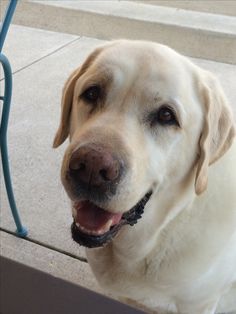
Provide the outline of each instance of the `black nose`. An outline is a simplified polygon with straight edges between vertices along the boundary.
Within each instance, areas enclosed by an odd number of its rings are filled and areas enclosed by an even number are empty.
[[[98,147],[82,146],[78,150],[74,151],[71,157],[69,165],[69,172],[71,177],[73,181],[83,186],[83,188],[92,188],[94,187],[103,189],[107,188],[112,184],[116,182],[120,176],[121,172],[121,164],[107,149],[103,149]]]

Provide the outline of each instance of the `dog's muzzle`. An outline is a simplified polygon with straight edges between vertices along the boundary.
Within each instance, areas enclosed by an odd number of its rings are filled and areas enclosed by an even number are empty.
[[[144,196],[132,209],[124,213],[119,212],[115,213],[110,212],[96,205],[99,204],[104,204],[116,194],[116,189],[121,181],[127,167],[127,162],[126,158],[114,153],[111,149],[102,145],[91,143],[82,146],[75,150],[70,157],[66,179],[68,184],[65,186],[69,194],[75,199],[80,200],[73,203],[75,215],[71,230],[73,239],[80,244],[90,248],[102,246],[111,240],[124,225],[134,225],[141,216],[144,208],[150,197],[153,192],[147,192]]]

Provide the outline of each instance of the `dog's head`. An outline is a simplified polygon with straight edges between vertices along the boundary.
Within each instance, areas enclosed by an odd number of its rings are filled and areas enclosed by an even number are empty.
[[[200,195],[207,187],[207,167],[219,158],[230,146],[235,133],[231,112],[227,105],[222,91],[215,79],[207,72],[200,69],[185,58],[168,47],[152,43],[125,40],[113,42],[97,49],[89,56],[83,65],[71,74],[64,87],[62,99],[62,112],[60,125],[54,140],[54,147],[58,147],[69,135],[70,143],[64,155],[61,174],[63,184],[73,204],[73,212],[74,222],[72,226],[73,239],[89,248],[103,245],[113,237],[123,225],[136,223],[151,195],[165,186],[179,184],[190,172],[195,174],[195,192]]]

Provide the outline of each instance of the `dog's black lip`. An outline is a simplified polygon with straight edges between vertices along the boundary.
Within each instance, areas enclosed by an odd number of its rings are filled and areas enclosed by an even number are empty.
[[[152,194],[152,191],[148,191],[145,195],[138,203],[127,212],[124,213],[119,224],[112,226],[110,230],[103,234],[97,236],[84,233],[77,227],[75,221],[72,223],[71,227],[72,237],[74,241],[86,247],[91,248],[101,247],[103,246],[112,240],[112,239],[117,233],[121,228],[122,226],[128,224],[132,226],[137,223],[138,220],[142,217],[143,211],[145,206],[149,200]]]

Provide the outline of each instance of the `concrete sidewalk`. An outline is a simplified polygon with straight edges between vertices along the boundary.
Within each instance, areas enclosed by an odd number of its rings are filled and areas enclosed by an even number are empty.
[[[2,230],[1,235],[1,255],[14,260],[19,260],[27,265],[53,274],[53,275],[101,292],[88,266],[84,261],[85,257],[84,250],[72,241],[70,233],[71,216],[70,205],[60,182],[60,165],[65,145],[54,151],[52,147],[53,138],[59,122],[61,92],[64,82],[70,73],[77,67],[94,48],[104,42],[93,38],[89,38],[12,25],[6,43],[4,52],[9,58],[13,66],[14,77],[13,98],[9,129],[9,155],[16,200],[24,223],[29,228],[29,237],[25,240],[19,239],[11,234],[15,229],[6,196],[4,184],[1,177],[1,213],[0,226]],[[199,59],[192,59],[197,64],[215,73],[219,78],[236,113],[236,91],[235,87],[236,77],[236,66],[232,65]]]
[[[225,15],[236,16],[236,9],[235,0],[219,0],[215,1],[209,0],[211,1],[201,0],[167,0],[132,0],[135,2],[142,2],[146,4],[153,5],[172,7],[180,9],[189,10],[200,12],[204,12],[209,13]]]

